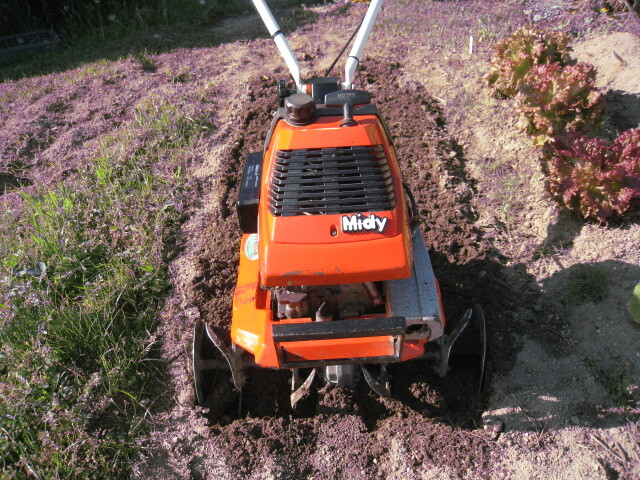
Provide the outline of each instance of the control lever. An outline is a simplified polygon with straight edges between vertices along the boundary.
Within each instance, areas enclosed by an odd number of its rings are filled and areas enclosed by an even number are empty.
[[[342,107],[344,117],[340,127],[345,127],[356,126],[357,122],[353,118],[353,107],[360,105],[371,103],[371,94],[365,91],[355,90],[339,90],[325,95],[325,106],[330,107]]]

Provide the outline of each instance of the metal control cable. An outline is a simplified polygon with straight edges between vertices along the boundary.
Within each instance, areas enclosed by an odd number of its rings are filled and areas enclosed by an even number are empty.
[[[331,65],[326,71],[324,77],[328,77],[335,66],[350,44],[353,40],[363,23],[364,16],[359,23],[357,27],[350,37],[340,52]]]

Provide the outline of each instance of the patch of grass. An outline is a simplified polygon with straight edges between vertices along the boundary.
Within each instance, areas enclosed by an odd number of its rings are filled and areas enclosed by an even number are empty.
[[[525,180],[524,176],[520,173],[517,173],[504,159],[491,159],[487,158],[483,167],[483,172],[487,178],[491,180],[495,187],[493,189],[496,193],[496,200],[498,204],[497,216],[509,229],[517,217],[517,212],[522,209],[522,186]]]
[[[85,81],[97,78],[102,78],[108,81],[114,82],[121,76],[112,62],[103,59],[70,73],[66,73],[62,76],[72,85],[75,85]]]
[[[500,204],[500,210],[506,224],[510,224],[514,221],[515,217],[514,209],[519,206],[521,202],[519,193],[521,189],[521,178],[517,175],[506,175],[501,183],[501,188],[498,196]]]
[[[144,51],[142,52],[137,52],[133,54],[134,59],[137,61],[142,71],[147,72],[155,72],[157,69],[157,63],[151,58],[149,57],[148,52]]]
[[[498,37],[498,26],[495,21],[493,16],[489,14],[484,14],[477,18],[478,25],[476,35],[477,33],[477,42],[488,42],[493,43]]]
[[[607,376],[604,382],[606,388],[611,398],[616,405],[623,406],[631,399],[630,391],[632,384],[627,376],[619,372],[618,374]]]
[[[307,8],[304,6],[290,8],[283,16],[280,21],[281,27],[286,30],[293,30],[302,26],[315,22],[317,18],[317,14],[312,10]]]
[[[604,300],[608,293],[608,281],[609,273],[602,266],[583,264],[576,266],[570,270],[567,281],[566,292],[569,301],[573,303],[584,303],[589,301],[598,302]]]
[[[589,370],[600,384],[604,387],[615,406],[620,407],[626,407],[632,399],[633,382],[629,378],[623,367],[616,368],[613,372],[608,371],[601,365],[592,360],[584,360]]]
[[[544,243],[537,248],[533,255],[532,259],[537,260],[548,257],[557,256],[561,255],[573,246],[573,240],[568,240],[564,241],[560,240],[552,243]]]
[[[169,288],[166,266],[172,255],[173,241],[178,230],[187,187],[183,176],[184,150],[209,127],[206,115],[199,115],[189,101],[179,108],[159,99],[138,105],[135,120],[104,141],[98,152],[77,175],[50,189],[40,188],[24,196],[24,207],[19,214],[4,208],[0,216],[0,427],[0,478],[127,478],[141,448],[138,437],[150,429],[150,412],[162,379],[162,363],[155,358],[157,318]]]
[[[151,96],[143,100],[134,107],[134,115],[135,123],[145,134],[145,148],[152,152],[164,151],[168,149],[175,150],[186,146],[192,141],[193,137],[205,131],[211,130],[215,127],[209,120],[207,111],[198,111],[195,106],[185,105],[181,107],[169,102],[161,97]]]
[[[177,84],[178,83],[188,83],[191,79],[191,75],[188,69],[184,68],[180,68],[177,72],[173,72],[169,70],[165,70],[165,74],[171,83]]]

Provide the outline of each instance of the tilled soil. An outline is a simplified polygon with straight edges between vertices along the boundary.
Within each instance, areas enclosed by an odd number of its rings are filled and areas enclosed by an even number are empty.
[[[399,458],[404,458],[411,472],[423,465],[445,469],[456,477],[469,470],[483,471],[487,464],[488,436],[479,428],[483,396],[478,394],[478,364],[468,356],[465,362],[455,365],[449,379],[440,379],[422,361],[392,367],[393,399],[380,399],[363,384],[351,392],[327,386],[314,393],[293,411],[289,406],[288,372],[254,372],[243,392],[241,418],[234,401],[224,412],[215,407],[204,412],[211,425],[211,438],[235,479],[250,477],[275,458],[290,479],[310,475],[316,478],[385,478]],[[492,343],[501,344],[509,328],[504,312],[520,304],[523,299],[499,278],[500,263],[491,258],[491,249],[474,223],[471,201],[474,187],[465,168],[464,151],[446,131],[441,109],[421,86],[399,86],[395,73],[400,65],[369,59],[361,73],[395,136],[396,147],[405,178],[416,198],[435,270],[443,291],[445,314],[454,322],[470,305],[481,304],[489,321]],[[264,78],[250,81],[248,97],[239,116],[237,133],[230,143],[231,147],[216,176],[217,206],[207,226],[200,233],[196,273],[189,287],[189,297],[202,318],[218,329],[221,336],[228,337],[232,297],[237,266],[240,235],[234,210],[243,157],[262,148],[265,129],[276,106],[275,81]],[[504,355],[494,355],[493,362],[506,360]],[[472,435],[464,434],[467,429],[477,432]]]
[[[95,151],[103,137],[134,118],[135,106],[163,99],[174,105],[193,104],[209,112],[212,130],[185,159],[193,192],[175,259],[170,266],[174,290],[164,310],[160,330],[168,373],[152,409],[155,431],[143,442],[149,455],[134,467],[135,478],[251,479],[578,478],[632,478],[637,458],[637,410],[615,406],[606,385],[622,371],[637,390],[637,330],[622,316],[628,288],[640,280],[636,222],[621,228],[586,224],[558,214],[558,208],[544,193],[535,151],[515,129],[511,107],[492,98],[479,78],[487,63],[490,43],[515,25],[536,22],[553,27],[564,26],[576,35],[606,32],[607,20],[577,1],[522,2],[387,2],[355,81],[372,94],[393,135],[404,178],[415,195],[430,256],[441,287],[449,329],[468,307],[482,305],[487,320],[489,340],[488,374],[483,393],[477,394],[478,372],[473,357],[460,358],[443,381],[421,362],[392,366],[392,399],[380,399],[362,382],[354,391],[320,386],[292,412],[287,372],[252,371],[243,394],[241,412],[229,384],[225,409],[196,407],[190,367],[191,330],[196,319],[206,320],[227,341],[240,238],[234,207],[244,156],[261,149],[276,103],[275,80],[287,76],[270,40],[241,41],[211,49],[172,52],[156,56],[157,72],[142,72],[132,59],[4,86],[0,141],[0,186],[4,201],[16,208],[21,187],[58,181],[82,166],[83,157]],[[347,31],[356,27],[363,11],[330,5],[314,8],[318,21],[289,36],[294,50],[303,53],[301,63],[305,79],[327,66]],[[594,261],[611,271],[611,294],[603,301],[568,306],[565,283],[574,265]],[[502,193],[510,176],[519,181],[513,202]],[[627,107],[637,105],[637,91],[615,97]],[[467,54],[468,34],[475,35],[476,53]],[[631,66],[612,77],[636,78]],[[616,48],[632,65],[633,49]],[[594,51],[610,51],[605,38]],[[91,94],[97,90],[105,93],[96,101]],[[622,91],[628,84],[612,84]]]

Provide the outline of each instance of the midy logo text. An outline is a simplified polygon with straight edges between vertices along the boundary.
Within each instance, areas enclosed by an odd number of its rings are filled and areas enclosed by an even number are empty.
[[[383,232],[389,219],[385,217],[380,217],[372,214],[368,217],[360,213],[349,216],[345,215],[341,217],[341,226],[343,232],[351,232],[374,231],[379,233]]]

